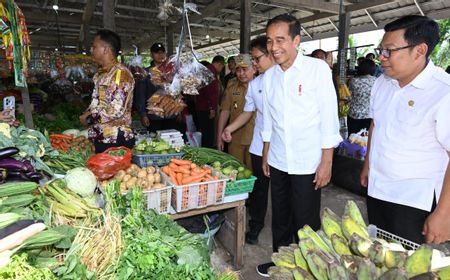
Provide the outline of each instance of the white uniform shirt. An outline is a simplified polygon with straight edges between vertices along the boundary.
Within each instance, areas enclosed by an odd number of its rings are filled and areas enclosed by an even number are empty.
[[[268,162],[272,167],[290,174],[314,174],[322,158],[322,149],[332,148],[337,146],[342,139],[339,133],[339,124],[337,110],[337,101],[336,92],[332,80],[331,71],[326,63],[321,60],[305,56],[299,53],[291,67],[284,72],[279,65],[275,65],[265,72],[263,79],[263,126],[262,137],[264,142],[271,142],[268,157]]]
[[[256,111],[255,125],[254,127],[253,138],[249,150],[250,153],[255,155],[262,156],[263,144],[261,133],[263,126],[263,117],[262,104],[263,100],[262,95],[262,78],[264,74],[261,74],[249,83],[249,85],[245,99],[246,101],[243,111],[248,112],[252,112]]]
[[[434,194],[439,198],[448,161],[447,151],[450,151],[450,76],[436,66],[430,61],[424,70],[409,84],[401,88],[396,80],[383,75],[378,78],[373,86],[371,99],[370,114],[374,121],[369,159],[369,196],[382,200],[398,204],[405,205],[427,211],[431,210]]]

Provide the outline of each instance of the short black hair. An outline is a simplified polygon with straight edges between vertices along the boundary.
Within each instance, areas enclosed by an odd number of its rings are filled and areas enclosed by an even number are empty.
[[[427,44],[428,48],[426,55],[427,59],[431,53],[440,40],[439,27],[435,20],[425,16],[415,15],[408,15],[387,24],[384,28],[385,32],[389,32],[398,30],[405,29],[404,36],[405,41],[410,45],[417,45],[423,43]]]
[[[374,57],[376,57],[374,53],[367,53],[365,57],[367,59],[372,59],[370,57],[376,58]]]
[[[233,62],[231,61],[235,61],[235,56],[230,56],[229,58],[228,56],[227,63]]]
[[[250,49],[256,48],[266,55],[268,54],[267,43],[267,36],[263,35],[262,35],[253,39],[250,43]]]
[[[216,62],[225,64],[225,60],[223,56],[219,55],[217,55],[213,58],[212,63],[215,63]]]
[[[361,76],[366,75],[374,75],[376,70],[376,65],[374,61],[370,59],[366,58],[363,60],[362,60],[358,67],[357,73]]]
[[[293,16],[287,13],[276,16],[269,20],[266,26],[266,31],[270,25],[283,22],[288,24],[289,26],[289,34],[293,40],[298,34],[300,37],[301,27],[299,20]]]
[[[327,54],[323,49],[318,49],[314,50],[311,54],[311,57],[315,57],[316,58],[319,53],[322,53],[326,58]]]
[[[450,74],[450,65],[446,68],[446,72]]]
[[[98,36],[101,40],[109,45],[116,57],[118,55],[120,50],[121,50],[121,40],[118,34],[110,30],[106,29],[102,29],[97,31],[96,36]]]

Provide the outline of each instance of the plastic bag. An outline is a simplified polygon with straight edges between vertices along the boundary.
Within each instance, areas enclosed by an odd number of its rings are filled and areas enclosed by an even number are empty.
[[[198,89],[199,89],[207,85],[214,80],[214,74],[206,67],[197,61],[195,54],[192,54],[186,62],[182,64],[178,72],[173,79],[172,83],[166,89],[167,93],[171,95],[177,95],[181,93],[189,95],[199,95]]]
[[[171,117],[177,115],[182,112],[186,105],[180,96],[177,97],[165,94],[161,92],[157,92],[151,96],[148,100],[148,104],[147,109],[149,114],[156,115],[160,117],[165,118]]]
[[[139,55],[135,55],[130,62],[128,67],[133,76],[134,79],[137,80],[141,80],[147,76],[147,72],[143,69],[142,63],[143,57]]]
[[[172,56],[171,57],[171,58],[162,63],[158,66],[156,67],[152,67],[150,70],[151,80],[154,85],[161,86],[166,86],[166,85],[171,83],[172,82],[177,70],[176,63],[176,57]]]
[[[86,164],[87,168],[91,170],[96,176],[100,181],[106,180],[112,177],[120,170],[128,168],[131,164],[132,152],[129,148],[121,146],[122,147],[113,147],[109,148],[103,152],[92,156],[89,158]]]

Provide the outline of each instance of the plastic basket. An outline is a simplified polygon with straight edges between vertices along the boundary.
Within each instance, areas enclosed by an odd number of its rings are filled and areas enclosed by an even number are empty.
[[[380,238],[390,242],[392,241],[400,243],[405,249],[410,250],[415,250],[420,247],[420,245],[416,243],[403,238],[376,227],[376,226],[371,224],[368,227],[369,236],[372,237]]]
[[[183,157],[184,153],[175,153],[173,154],[155,154],[137,155],[133,154],[132,158],[132,162],[136,164],[140,167],[155,166],[162,166],[167,165],[169,164],[171,159],[173,158],[180,159]]]
[[[171,197],[172,206],[176,212],[182,212],[194,209],[206,207],[212,205],[223,203],[226,189],[226,182],[230,179],[219,172],[213,170],[213,176],[219,176],[219,180],[191,184],[178,186],[175,186],[167,176],[163,174],[172,185],[172,199]]]
[[[170,209],[172,190],[172,186],[168,186],[163,188],[153,190],[145,191],[143,192],[146,200],[147,208],[148,209],[152,209],[156,210],[159,214],[167,213],[171,210]]]
[[[229,196],[239,194],[252,192],[255,182],[258,179],[254,176],[249,177],[251,178],[234,181],[231,181],[227,182],[226,193],[225,191],[225,196]]]

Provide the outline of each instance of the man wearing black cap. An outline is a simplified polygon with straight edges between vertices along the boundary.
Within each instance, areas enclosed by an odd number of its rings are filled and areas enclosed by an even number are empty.
[[[150,97],[157,91],[162,88],[158,86],[153,84],[150,79],[151,79],[150,74],[147,78],[136,83],[134,106],[136,110],[140,116],[141,124],[152,132],[156,132],[158,130],[176,128],[177,124],[175,118],[165,119],[155,115],[151,115],[147,114],[147,102]],[[151,52],[151,56],[153,60],[148,71],[151,72],[150,69],[154,67],[157,67],[165,61],[167,57],[165,48],[162,43],[155,43],[150,48]]]

